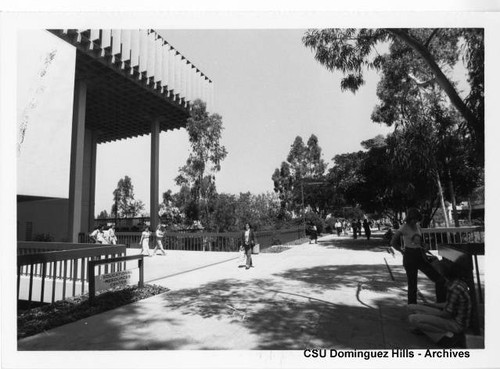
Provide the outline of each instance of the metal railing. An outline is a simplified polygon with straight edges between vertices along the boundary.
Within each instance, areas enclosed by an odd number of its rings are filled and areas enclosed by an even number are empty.
[[[165,249],[176,250],[201,251],[237,251],[241,243],[241,232],[227,232],[223,233],[205,232],[176,232],[166,231],[163,240],[163,245]],[[276,244],[282,244],[304,237],[304,231],[300,228],[255,232],[255,236],[262,250]],[[130,248],[140,248],[139,242],[141,238],[141,233],[137,232],[116,232],[118,243],[123,244]],[[87,234],[81,234],[79,242],[92,242]],[[150,241],[150,247],[154,247],[155,236],[151,236]]]
[[[78,245],[73,249],[68,249],[76,244],[66,244],[66,250],[56,251],[50,251],[31,253],[27,252],[17,256],[17,294],[18,300],[27,300],[30,307],[32,301],[42,302],[52,302],[85,293],[88,276],[88,270],[87,265],[89,260],[95,260],[126,256],[126,245],[100,245],[83,248]],[[121,264],[103,266],[105,272],[119,270],[125,267]],[[33,294],[39,290],[39,298]],[[24,248],[25,251],[30,249]]]
[[[484,243],[484,227],[451,227],[447,228],[422,228],[423,242],[432,250],[436,250],[439,244],[456,244],[479,243]]]

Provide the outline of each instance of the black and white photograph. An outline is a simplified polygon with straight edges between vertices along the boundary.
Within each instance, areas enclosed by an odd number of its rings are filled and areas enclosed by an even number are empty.
[[[362,367],[493,367],[500,364],[495,349],[499,339],[495,308],[499,302],[497,266],[495,184],[498,130],[498,13],[433,12],[217,13],[189,12],[11,14],[3,18],[2,54],[2,208],[4,243],[2,254],[2,367],[44,368],[89,367],[122,368],[233,367],[237,368]]]

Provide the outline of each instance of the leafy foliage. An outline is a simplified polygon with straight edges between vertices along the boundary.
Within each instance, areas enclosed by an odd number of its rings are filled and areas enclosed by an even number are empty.
[[[122,218],[127,217],[134,217],[139,216],[145,207],[144,203],[140,200],[135,200],[134,189],[131,178],[126,175],[125,177],[119,180],[116,188],[113,192],[114,201],[112,207],[112,215],[118,214],[118,216]]]
[[[187,122],[187,129],[189,136],[189,140],[191,147],[191,152],[184,166],[179,169],[179,174],[176,180],[177,184],[190,189],[192,193],[192,200],[189,218],[200,219],[200,209],[203,209],[207,218],[208,214],[208,203],[216,194],[215,177],[215,173],[220,171],[221,163],[227,155],[226,149],[220,142],[223,128],[221,115],[215,114],[208,114],[205,103],[199,99],[194,101],[192,108],[190,117]]]
[[[303,43],[315,52],[315,58],[329,70],[342,72],[345,76],[341,81],[341,90],[357,91],[364,83],[363,71],[367,69],[374,69],[382,71],[384,93],[388,96],[402,97],[406,95],[411,96],[417,91],[408,84],[412,81],[418,85],[438,88],[447,96],[450,102],[465,121],[465,126],[472,138],[478,163],[484,166],[484,31],[480,29],[463,29],[459,28],[447,29],[432,28],[418,29],[351,29],[327,29],[321,30],[313,29],[306,32],[303,38]],[[453,67],[461,58],[468,69],[468,81],[471,86],[471,92],[465,99],[460,96],[453,78]],[[405,111],[396,111],[386,104],[379,107],[375,113],[376,121],[393,122],[395,113],[404,114]],[[389,44],[389,56],[378,54],[377,48]],[[393,70],[399,74],[399,80],[390,76]]]
[[[326,206],[325,192],[315,190],[314,186],[321,185],[325,183],[324,173],[326,169],[326,165],[322,157],[322,151],[319,145],[317,136],[312,133],[305,146],[302,137],[297,136],[291,146],[286,162],[282,162],[281,167],[276,169],[273,174],[272,178],[274,185],[274,190],[278,195],[281,203],[280,218],[286,217],[287,213],[294,212],[298,212],[302,210],[302,197],[305,205],[311,207],[314,212],[325,212]]]

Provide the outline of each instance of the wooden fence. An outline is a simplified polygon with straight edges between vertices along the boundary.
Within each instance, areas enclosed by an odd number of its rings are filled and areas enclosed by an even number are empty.
[[[84,294],[88,280],[88,261],[126,256],[126,245],[87,245],[86,249],[80,244],[65,244],[66,250],[61,250],[57,245],[58,251],[51,250],[51,245],[30,248],[22,242],[18,248],[22,253],[17,256],[17,292],[18,300],[26,300],[29,308],[32,301],[43,302],[51,302],[73,296]],[[124,264],[103,265],[105,273],[123,269]],[[40,294],[35,296],[36,291]]]

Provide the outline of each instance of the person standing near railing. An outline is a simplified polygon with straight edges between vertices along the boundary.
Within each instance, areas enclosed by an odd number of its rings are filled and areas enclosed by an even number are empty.
[[[151,256],[149,257],[154,256],[150,253],[149,246],[149,242],[151,235],[150,229],[149,226],[145,226],[144,230],[141,235],[141,238],[139,244],[140,244],[142,249],[141,253],[144,255]]]
[[[405,222],[395,233],[391,240],[391,246],[396,249],[400,249],[403,254],[403,265],[405,269],[407,277],[408,288],[407,292],[408,296],[408,304],[417,304],[417,296],[418,270],[422,271],[427,277],[435,283],[436,302],[440,303],[445,301],[446,295],[445,279],[427,260],[425,256],[425,251],[422,246],[422,232],[419,223],[421,219],[421,214],[419,210],[411,207],[408,211]]]
[[[99,244],[106,244],[108,243],[104,236],[103,227],[104,226],[100,225],[89,235],[90,239]]]
[[[251,228],[250,224],[246,222],[245,229],[242,233],[241,240],[242,240],[242,244],[244,248],[246,257],[246,264],[245,266],[247,270],[251,267],[253,266],[252,261],[252,251],[253,247],[255,244],[255,236],[254,232]]]
[[[156,243],[155,247],[153,251],[153,256],[156,255],[156,251],[159,249],[162,253],[162,255],[166,256],[166,253],[163,247],[163,239],[165,232],[165,225],[163,224],[159,224],[156,231]]]

